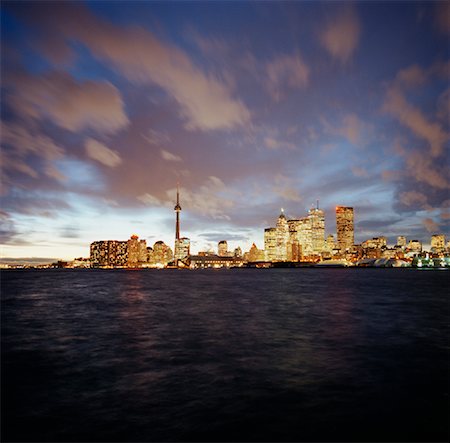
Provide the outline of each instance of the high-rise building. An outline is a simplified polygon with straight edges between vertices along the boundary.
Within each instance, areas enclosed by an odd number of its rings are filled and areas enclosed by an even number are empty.
[[[431,238],[431,251],[437,253],[443,252],[445,248],[445,235],[443,234],[438,234],[436,235],[432,235]]]
[[[276,228],[276,244],[275,261],[287,261],[287,247],[289,239],[289,227],[283,209],[282,209],[277,221]]]
[[[228,245],[226,240],[221,240],[223,241],[219,241],[218,246],[218,255],[220,256],[225,257],[229,255],[228,250]]]
[[[162,241],[156,241],[153,247],[153,261],[151,264],[154,266],[161,267],[165,266],[173,260],[173,254],[171,248]]]
[[[90,244],[90,261],[92,267],[123,267],[127,266],[128,258],[128,254],[127,241],[106,240],[108,241],[97,241]]]
[[[331,234],[330,233],[327,237],[326,241],[326,245],[329,252],[331,252],[333,251],[335,247],[335,243],[334,236]]]
[[[132,235],[130,239],[128,240],[127,245],[128,255],[128,259],[127,266],[130,267],[137,267],[139,264],[140,259],[141,255],[141,248],[139,240],[139,237],[136,235]]]
[[[266,228],[264,232],[264,244],[265,256],[267,261],[276,261],[276,254],[277,236],[277,232],[276,228]]]
[[[422,250],[422,245],[420,241],[418,240],[410,240],[408,244],[408,248],[411,252],[415,252],[420,253]]]
[[[354,244],[354,211],[352,207],[336,206],[336,217],[337,239],[337,245],[341,252],[345,252],[349,250]]]
[[[237,258],[241,258],[243,256],[241,246],[240,248],[239,246],[234,249],[234,253],[233,256]]]
[[[324,213],[319,207],[317,201],[317,208],[310,208],[308,217],[310,221],[311,229],[311,243],[312,249],[314,253],[319,254],[324,251],[325,247],[325,218]]]
[[[406,248],[407,242],[407,240],[405,236],[398,236],[396,246],[403,248]]]

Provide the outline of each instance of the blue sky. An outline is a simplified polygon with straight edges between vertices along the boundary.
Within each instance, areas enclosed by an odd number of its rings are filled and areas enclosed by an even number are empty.
[[[51,257],[68,259],[88,255],[90,242],[103,239],[126,239],[135,233],[152,245],[158,239],[173,245],[175,188],[180,182],[182,234],[191,238],[194,251],[207,249],[223,238],[247,251],[253,241],[263,248],[263,229],[274,224],[282,206],[291,218],[304,216],[317,199],[326,213],[326,232],[335,234],[335,205],[354,206],[356,242],[384,234],[392,244],[399,234],[428,243],[432,234],[449,234],[448,114],[449,102],[449,11],[446,2],[101,2],[4,2],[2,10],[2,157],[1,248],[3,257]]]

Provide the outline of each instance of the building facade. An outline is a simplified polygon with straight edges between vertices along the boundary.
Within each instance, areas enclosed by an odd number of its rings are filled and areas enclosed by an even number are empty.
[[[354,244],[354,211],[352,207],[336,206],[336,217],[337,239],[337,244],[340,251],[344,253],[350,250]]]

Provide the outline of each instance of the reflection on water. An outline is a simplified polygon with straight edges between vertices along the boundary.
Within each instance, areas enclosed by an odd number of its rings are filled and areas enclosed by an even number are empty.
[[[2,274],[2,440],[57,441],[177,441],[181,440],[346,441],[353,440],[428,441],[448,439],[448,300],[440,289],[448,286],[448,272],[423,273],[412,269],[386,270],[363,269],[275,269],[271,270],[177,271],[9,271]]]

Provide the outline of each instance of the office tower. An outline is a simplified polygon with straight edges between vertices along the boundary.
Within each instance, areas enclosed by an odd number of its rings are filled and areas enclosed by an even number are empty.
[[[416,252],[418,253],[422,251],[422,245],[420,241],[418,240],[410,240],[410,242],[408,244],[408,249],[412,252]]]
[[[243,254],[242,255],[242,251],[241,247],[238,246],[238,247],[234,249],[234,257],[239,258],[241,258]]]
[[[387,244],[387,240],[386,237],[381,236],[383,237],[375,237],[371,239],[365,241],[360,245],[364,248],[377,249],[386,248]]]
[[[308,256],[313,253],[312,240],[311,220],[307,217],[303,217],[298,220],[297,227],[297,239],[302,249],[302,256]]]
[[[265,257],[265,253],[263,250],[259,250],[256,245],[257,244],[253,243],[249,251],[246,255],[247,255],[247,259],[249,262],[253,262],[264,261]]]
[[[332,252],[335,247],[335,243],[334,236],[331,234],[327,235],[326,244],[328,251]]]
[[[141,250],[139,240],[138,242],[139,237],[136,235],[132,235],[128,242],[127,248],[128,252],[128,259],[127,266],[130,267],[137,267],[139,263],[140,251]]]
[[[275,261],[287,261],[287,247],[289,239],[289,228],[283,209],[282,209],[277,221],[276,228],[276,244]]]
[[[108,241],[97,241],[90,244],[90,261],[92,267],[123,267],[127,265],[128,258],[127,241],[106,240]]]
[[[156,241],[153,247],[153,262],[151,263],[153,266],[162,267],[167,266],[167,264],[173,260],[173,254],[171,248],[162,241]]]
[[[403,248],[403,249],[406,248],[407,242],[407,240],[405,236],[398,236],[396,246]]]
[[[223,240],[218,243],[218,255],[223,257],[228,256],[228,245],[226,240]]]
[[[338,247],[342,253],[350,250],[354,243],[354,212],[352,207],[336,206],[336,218],[337,240]]]
[[[266,228],[264,232],[264,242],[265,256],[267,261],[275,261],[276,259],[277,232],[276,228]]]
[[[324,213],[320,208],[317,201],[317,208],[310,208],[308,217],[310,221],[311,229],[311,243],[312,249],[314,253],[319,254],[324,251],[325,247],[325,218]]]
[[[437,253],[443,252],[445,248],[445,235],[441,234],[437,234],[439,235],[432,235],[431,238],[431,251]]]
[[[190,254],[190,239],[186,237],[183,237],[178,240],[178,256],[175,258],[179,260],[184,260],[188,258]]]

